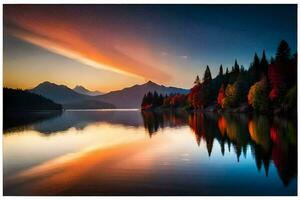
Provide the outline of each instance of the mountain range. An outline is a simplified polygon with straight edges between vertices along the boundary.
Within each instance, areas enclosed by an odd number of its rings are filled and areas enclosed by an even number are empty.
[[[172,87],[168,87],[161,85],[159,85],[151,81],[148,81],[147,83],[139,85],[135,85],[131,87],[125,88],[121,90],[113,91],[103,95],[97,96],[98,99],[105,102],[109,102],[116,106],[118,108],[138,108],[140,107],[143,96],[150,91],[152,92],[156,91],[158,94],[162,94],[164,95],[173,93],[186,94],[190,91],[189,90],[180,88]]]
[[[93,95],[88,95],[76,92],[70,88],[64,85],[58,85],[47,81],[40,84],[34,88],[29,91],[43,96],[57,103],[62,104],[64,108],[82,109],[95,108],[139,108],[143,97],[149,91],[153,92],[155,91],[159,94],[163,94],[163,95],[172,93],[187,94],[190,90],[180,88],[172,87],[168,87],[161,85],[159,85],[149,80],[146,84],[137,85],[119,90],[114,91],[104,94],[95,96]],[[81,86],[83,88],[88,91],[88,90]]]
[[[29,91],[33,93],[38,94],[51,100],[62,105],[64,108],[75,109],[91,109],[110,108],[114,108],[114,106],[113,105],[94,98],[91,96],[80,94],[76,92],[68,87],[64,85],[59,85],[47,81],[40,84],[34,88],[30,90]]]
[[[95,96],[104,94],[104,93],[97,91],[91,91],[82,86],[78,85],[72,89],[74,90],[74,91],[80,94],[91,96]]]

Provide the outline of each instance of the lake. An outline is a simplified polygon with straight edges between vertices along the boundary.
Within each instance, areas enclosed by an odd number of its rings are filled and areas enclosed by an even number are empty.
[[[261,115],[200,113],[187,113],[183,111],[163,112],[157,113],[134,110],[67,110],[57,115],[21,125],[14,125],[4,130],[3,141],[4,195],[297,195],[297,126],[296,121],[278,117],[271,118]]]

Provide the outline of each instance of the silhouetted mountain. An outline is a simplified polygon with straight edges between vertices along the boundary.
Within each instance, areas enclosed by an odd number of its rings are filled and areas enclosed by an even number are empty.
[[[71,89],[64,85],[59,85],[45,81],[29,91],[43,96],[54,101],[55,102],[62,104],[64,108],[88,109],[103,108],[113,108],[115,107],[111,104],[103,102],[99,99],[96,99],[91,96],[80,94],[79,94]]]
[[[141,104],[142,99],[144,95],[145,94],[150,91],[153,92],[155,91],[159,94],[168,94],[173,93],[186,94],[190,91],[189,90],[180,88],[172,87],[168,87],[161,85],[159,85],[151,81],[148,81],[147,83],[140,85],[135,85],[131,87],[125,88],[121,90],[113,91],[103,95],[97,96],[96,98],[102,101],[111,103],[114,105],[118,108],[139,108]]]
[[[88,96],[76,93],[71,89],[64,85],[58,85],[47,81],[40,84],[34,88],[30,90],[30,91],[34,93],[39,94],[47,98],[59,103],[64,104],[76,101],[79,101],[88,99]]]
[[[17,89],[3,88],[3,99],[4,103],[3,108],[4,106],[4,112],[15,111],[27,111],[46,110],[61,110],[62,106],[56,103],[51,100],[39,95],[26,91],[19,89]]]
[[[83,86],[78,85],[72,89],[74,90],[74,91],[80,94],[91,96],[94,96],[101,95],[104,93],[97,91],[91,91],[83,87]]]
[[[43,96],[63,105],[64,108],[83,108],[113,108],[113,104],[117,108],[139,108],[141,104],[142,99],[145,94],[150,91],[152,92],[156,91],[160,94],[167,94],[174,93],[187,94],[190,90],[173,87],[166,87],[162,85],[159,85],[153,82],[149,81],[147,83],[140,85],[135,85],[131,87],[125,88],[121,90],[113,91],[103,95],[91,96],[80,94],[71,89],[64,85],[59,85],[52,83],[48,82],[44,82],[40,84],[36,87],[30,90],[32,92]]]

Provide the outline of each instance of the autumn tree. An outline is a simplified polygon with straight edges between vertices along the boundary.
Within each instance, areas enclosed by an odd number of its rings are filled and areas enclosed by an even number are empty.
[[[195,109],[199,109],[203,107],[203,104],[201,94],[201,85],[195,85],[191,90],[189,94],[189,97],[188,98],[190,106],[194,108]]]
[[[245,102],[247,102],[247,95],[250,87],[252,83],[251,77],[250,77],[248,72],[242,71],[239,74],[237,79],[235,83],[234,82],[236,89],[236,94],[237,92],[236,98],[237,104]]]
[[[236,84],[228,84],[225,90],[225,97],[222,101],[222,108],[232,108],[236,106],[237,102],[237,89]]]
[[[219,90],[217,100],[218,105],[221,106],[222,106],[223,99],[225,98],[225,89],[224,84],[222,84],[220,89]]]
[[[199,76],[196,76],[196,80],[194,81],[194,85],[192,89],[191,87],[190,93],[188,95],[188,102],[190,106],[191,107],[195,109],[197,109],[202,108],[203,104],[201,94],[200,96],[202,85],[200,82]]]
[[[288,87],[290,87],[296,82],[296,78],[292,78],[296,76],[295,72],[297,71],[296,65],[297,67],[297,63],[296,59],[293,66],[293,59],[291,59],[290,47],[286,41],[282,40],[279,45],[277,49],[275,60],[273,63],[268,66],[268,77],[271,84],[271,90],[269,94],[270,99],[277,107],[283,100],[283,99]],[[291,72],[295,74],[292,75]]]
[[[284,111],[288,112],[292,112],[290,113],[293,114],[297,113],[297,87],[296,85],[290,89],[289,90],[286,95],[284,99]]]
[[[279,64],[275,63],[274,64],[270,64],[268,68],[268,75],[271,85],[271,90],[269,94],[269,97],[272,102],[279,101],[279,98],[283,95],[285,88],[284,75],[283,77],[282,70]]]
[[[269,106],[267,81],[264,79],[260,81],[255,83],[250,89],[248,95],[248,104],[252,106],[255,111],[262,112],[267,112]]]

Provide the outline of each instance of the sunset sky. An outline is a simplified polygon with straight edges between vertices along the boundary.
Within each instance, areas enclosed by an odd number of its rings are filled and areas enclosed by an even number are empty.
[[[12,5],[4,5],[4,86],[16,88],[31,88],[44,81],[48,81],[66,85],[72,88],[76,85],[82,85],[89,89],[105,92],[120,89],[151,80],[160,84],[186,88],[190,88],[197,74],[202,75],[206,65],[210,66],[213,76],[217,74],[219,66],[231,68],[235,59],[247,69],[256,51],[260,56],[264,48],[268,58],[275,53],[277,46],[282,39],[286,40],[292,48],[292,53],[296,52],[297,42],[297,5],[291,5],[238,5],[192,5],[188,6],[178,5],[138,5]]]

